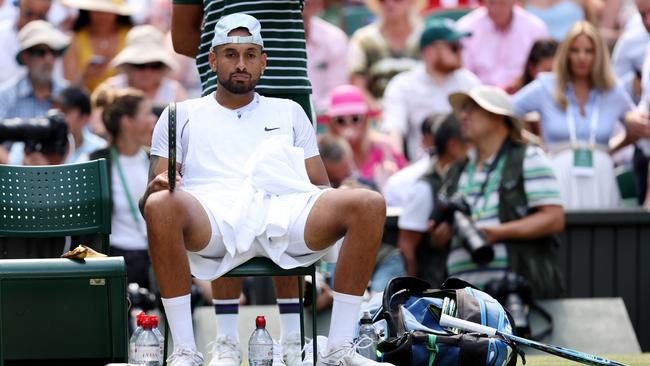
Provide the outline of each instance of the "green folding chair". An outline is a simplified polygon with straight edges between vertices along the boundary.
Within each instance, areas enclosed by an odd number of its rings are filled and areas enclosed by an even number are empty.
[[[0,366],[9,360],[13,364],[44,361],[48,364],[97,364],[109,362],[125,362],[127,358],[126,272],[123,257],[84,260],[56,259],[0,259]],[[37,238],[70,237],[80,235],[101,235],[101,251],[108,254],[111,213],[111,205],[107,163],[102,159],[85,163],[50,166],[16,166],[0,165],[0,237],[19,238]]]

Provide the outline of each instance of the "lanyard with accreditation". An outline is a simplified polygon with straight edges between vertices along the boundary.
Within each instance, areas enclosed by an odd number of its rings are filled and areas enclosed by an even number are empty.
[[[567,119],[569,131],[571,147],[573,154],[573,159],[572,174],[576,176],[592,176],[595,174],[593,162],[593,155],[596,144],[596,134],[598,125],[600,104],[600,95],[597,95],[593,104],[593,109],[589,121],[589,137],[588,141],[580,141],[577,139],[575,114],[578,112],[573,104],[569,103],[567,107]]]

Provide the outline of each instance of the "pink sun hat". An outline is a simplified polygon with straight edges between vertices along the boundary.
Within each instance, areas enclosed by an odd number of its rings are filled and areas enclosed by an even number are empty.
[[[342,85],[333,89],[330,94],[329,103],[327,114],[329,117],[333,117],[349,115],[363,115],[368,113],[369,109],[365,100],[362,92],[358,87],[351,85]]]

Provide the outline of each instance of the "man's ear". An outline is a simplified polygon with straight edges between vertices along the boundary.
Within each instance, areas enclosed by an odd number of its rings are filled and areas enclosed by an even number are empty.
[[[263,51],[261,56],[262,58],[262,72],[263,74],[267,66],[267,56],[266,52]]]
[[[210,51],[208,55],[209,57],[209,63],[210,67],[213,72],[216,72],[217,67],[216,66],[216,48]]]

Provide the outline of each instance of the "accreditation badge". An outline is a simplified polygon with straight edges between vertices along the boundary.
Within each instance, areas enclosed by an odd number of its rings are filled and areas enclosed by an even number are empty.
[[[572,171],[573,175],[578,176],[593,176],[595,173],[593,163],[593,149],[586,147],[573,148],[573,166]]]

